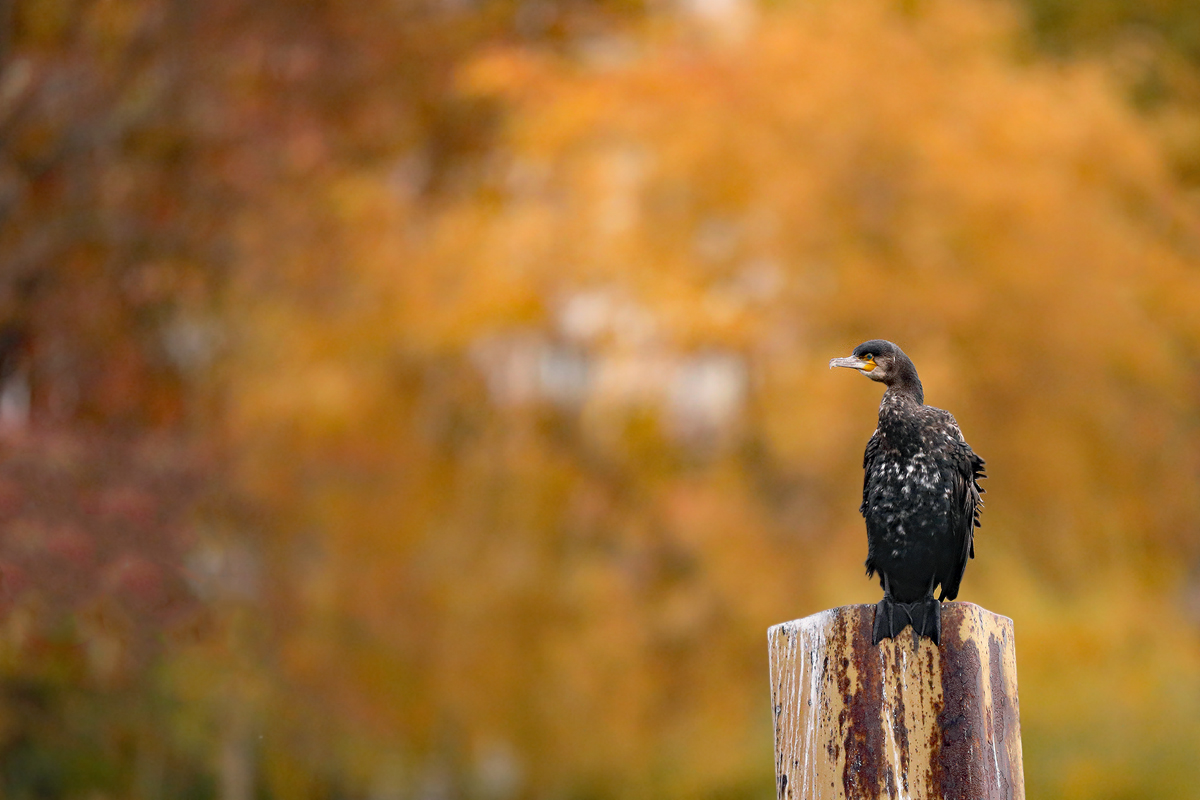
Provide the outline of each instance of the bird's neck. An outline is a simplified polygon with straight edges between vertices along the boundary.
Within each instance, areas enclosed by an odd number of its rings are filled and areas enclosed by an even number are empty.
[[[911,388],[889,387],[883,397],[879,408],[878,423],[878,431],[886,440],[901,442],[912,439],[912,423],[919,415],[914,412],[923,405],[919,383],[914,394]]]
[[[909,369],[900,373],[895,381],[889,384],[884,396],[885,403],[891,398],[893,402],[910,402],[919,405],[923,405],[923,387],[914,369]]]

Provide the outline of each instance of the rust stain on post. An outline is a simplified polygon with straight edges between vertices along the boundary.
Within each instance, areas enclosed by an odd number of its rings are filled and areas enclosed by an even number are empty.
[[[777,792],[779,800],[809,800],[831,798],[872,798],[970,800],[1024,800],[1015,655],[1011,621],[970,603],[944,603],[942,647],[922,638],[915,648],[911,629],[874,647],[871,640],[874,605],[847,606],[772,627],[768,632],[775,731]]]

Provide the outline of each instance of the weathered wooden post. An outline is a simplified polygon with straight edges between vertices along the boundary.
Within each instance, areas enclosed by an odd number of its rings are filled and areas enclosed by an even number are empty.
[[[874,605],[846,606],[771,627],[768,632],[775,736],[777,800],[897,798],[908,800],[1023,800],[1024,794],[1014,640],[1012,621],[970,603],[943,603],[941,647],[922,637],[915,649],[911,628],[877,646],[871,645]]]

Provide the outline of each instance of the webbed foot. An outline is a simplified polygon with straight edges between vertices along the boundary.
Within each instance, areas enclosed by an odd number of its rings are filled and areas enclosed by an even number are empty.
[[[873,626],[873,645],[877,645],[885,638],[893,638],[911,624],[915,636],[923,636],[940,645],[941,627],[941,604],[932,595],[913,603],[898,603],[886,594],[877,604]],[[914,638],[914,647],[919,643]]]
[[[876,607],[873,629],[873,645],[877,645],[885,638],[891,638],[908,623],[907,615],[903,610],[903,606],[894,602],[891,597],[885,594]],[[897,605],[901,608],[899,629],[897,627]]]
[[[915,632],[932,640],[935,645],[940,645],[941,629],[941,603],[930,594],[923,600],[913,604],[911,616]]]

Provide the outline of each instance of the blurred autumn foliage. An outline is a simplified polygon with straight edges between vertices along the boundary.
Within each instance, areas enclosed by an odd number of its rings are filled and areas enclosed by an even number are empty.
[[[1200,53],[1191,4],[853,0],[757,3],[752,0],[426,0],[422,2],[4,0],[0,17],[0,783],[9,798],[413,798],[417,800],[768,798],[773,790],[764,629],[771,624],[878,595],[862,573],[861,450],[873,427],[878,387],[824,366],[868,337],[895,339],[918,363],[930,404],[951,409],[989,468],[987,510],[961,596],[1016,620],[1028,794],[1048,798],[1192,798],[1200,725]]]

